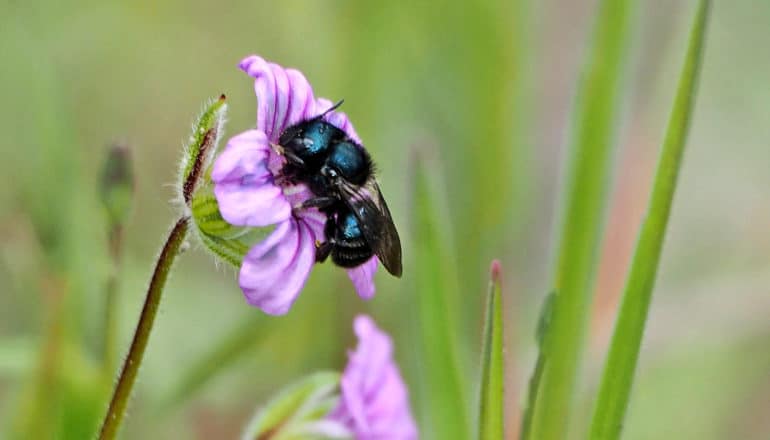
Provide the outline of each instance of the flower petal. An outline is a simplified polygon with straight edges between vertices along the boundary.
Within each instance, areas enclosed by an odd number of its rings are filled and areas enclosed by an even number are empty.
[[[320,241],[325,241],[324,227],[327,220],[326,214],[322,213],[316,208],[306,208],[302,209],[298,209],[293,212],[294,216],[301,219],[311,230],[315,238]],[[286,198],[289,202],[291,206],[297,206],[309,199],[315,197],[308,187],[304,183],[286,187],[282,190]]]
[[[360,297],[367,300],[372,298],[376,292],[374,281],[373,279],[378,267],[378,260],[376,256],[373,256],[370,260],[357,267],[347,270],[348,275]]]
[[[392,343],[390,337],[379,329],[368,316],[358,316],[354,323],[354,328],[359,340],[356,350],[350,353],[349,361],[340,380],[341,400],[337,408],[328,417],[344,424],[355,433],[355,439],[362,440],[389,439],[394,440],[416,440],[418,435],[409,405],[408,392],[397,366],[392,358]]]
[[[255,91],[258,103],[257,116],[257,129],[264,131],[271,142],[276,142],[285,128],[316,115],[315,101],[312,89],[303,74],[293,69],[286,69],[279,65],[268,62],[255,54],[244,59],[240,62],[239,67],[255,80]]]
[[[239,276],[239,283],[249,303],[272,315],[281,315],[287,313],[303,286],[315,261],[315,238],[310,228],[301,221],[291,218],[281,224],[264,240],[252,248],[244,259]]]
[[[240,226],[252,226],[257,227],[270,225],[287,220],[291,215],[291,206],[280,188],[273,183],[272,175],[267,167],[270,150],[265,134],[257,130],[249,130],[230,139],[224,151],[217,157],[212,170],[212,181],[222,217],[229,223]]]

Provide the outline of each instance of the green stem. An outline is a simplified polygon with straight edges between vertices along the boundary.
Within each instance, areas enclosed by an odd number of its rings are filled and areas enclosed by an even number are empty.
[[[169,235],[157,260],[133,339],[128,353],[126,357],[106,415],[101,426],[99,440],[109,440],[114,439],[120,427],[131,392],[141,364],[158,309],[164,287],[171,268],[187,235],[189,223],[189,217],[183,217],[176,222]]]
[[[710,0],[701,0],[692,28],[688,49],[664,143],[661,151],[646,217],[642,226],[630,271],[626,283],[624,294],[605,367],[591,428],[590,439],[615,439],[619,438],[630,394],[644,330],[670,212],[694,103],[698,74],[702,58],[705,31],[710,4]]]
[[[104,338],[102,347],[103,353],[103,368],[104,376],[110,380],[112,375],[115,370],[116,358],[117,321],[116,316],[118,279],[120,271],[121,264],[123,229],[122,224],[115,224],[110,228],[109,239],[109,252],[112,263],[112,267],[108,277],[105,289],[105,304],[104,325],[103,334]]]

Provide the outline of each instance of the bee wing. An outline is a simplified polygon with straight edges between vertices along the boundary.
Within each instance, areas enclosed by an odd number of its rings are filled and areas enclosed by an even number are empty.
[[[396,277],[400,277],[402,273],[402,256],[400,240],[389,210],[374,177],[370,177],[365,184],[361,186],[353,185],[343,180],[339,185],[339,190],[344,201],[352,211],[358,220],[364,236],[374,252],[389,272]]]

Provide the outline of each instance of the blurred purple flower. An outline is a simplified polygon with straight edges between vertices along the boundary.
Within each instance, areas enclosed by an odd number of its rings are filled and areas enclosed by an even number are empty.
[[[341,379],[341,398],[339,404],[328,417],[348,428],[357,440],[414,440],[418,438],[417,428],[410,411],[408,392],[393,358],[391,338],[379,329],[370,317],[362,315],[354,320],[354,329],[359,341],[358,348],[349,354],[349,360]]]
[[[223,218],[232,225],[258,227],[276,225],[275,230],[260,243],[254,246],[244,258],[239,275],[239,283],[248,302],[269,314],[278,315],[287,313],[303,286],[315,262],[316,242],[325,241],[323,229],[327,217],[315,209],[293,209],[313,195],[305,185],[280,184],[275,180],[286,160],[270,147],[270,143],[277,143],[282,132],[288,127],[321,114],[332,106],[331,100],[314,97],[311,86],[301,72],[268,62],[254,54],[241,61],[239,67],[255,80],[255,90],[258,104],[256,128],[239,134],[229,140],[226,147],[216,160],[212,172],[214,191]],[[347,272],[360,296],[367,299],[374,295],[373,276],[377,267],[377,260],[375,256],[366,263]],[[353,139],[361,142],[344,112],[332,111],[323,118],[344,131]]]

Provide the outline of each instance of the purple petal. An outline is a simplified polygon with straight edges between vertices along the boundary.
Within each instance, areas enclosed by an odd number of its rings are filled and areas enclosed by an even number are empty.
[[[325,241],[324,227],[327,220],[327,216],[314,208],[308,208],[294,211],[294,216],[301,219],[312,231],[317,240],[321,241]],[[302,183],[284,188],[284,194],[291,206],[296,206],[301,204],[308,199],[315,197],[308,187]]]
[[[316,115],[315,101],[312,89],[303,74],[293,69],[286,69],[276,64],[267,62],[259,56],[253,55],[243,59],[238,66],[255,80],[255,91],[258,103],[257,116],[257,129],[264,131],[271,142],[276,142],[285,128]]]
[[[348,275],[360,297],[366,300],[370,299],[374,296],[376,291],[374,281],[373,279],[378,267],[378,260],[376,256],[373,256],[372,258],[360,266],[347,270]]]
[[[321,98],[316,101],[312,88],[303,74],[297,70],[283,67],[277,64],[268,62],[255,54],[244,59],[240,62],[239,67],[255,80],[255,91],[258,103],[257,124],[257,129],[264,131],[271,142],[276,142],[285,128],[316,116],[332,107],[333,103],[329,100]],[[326,120],[344,131],[357,142],[362,142],[344,112],[334,111],[326,115]]]
[[[315,261],[315,238],[310,228],[301,221],[292,218],[280,224],[265,240],[252,248],[244,259],[239,276],[239,283],[249,303],[272,315],[281,315],[287,313],[305,283]]]
[[[316,240],[321,242],[325,241],[324,227],[327,220],[327,216],[316,209],[306,209],[298,213],[298,214],[302,221],[312,232]]]
[[[217,157],[212,170],[212,180],[214,184],[214,191],[222,216],[227,222],[235,225],[260,227],[278,223],[287,220],[291,215],[291,206],[280,188],[273,183],[272,175],[267,167],[270,150],[265,134],[257,130],[249,130],[230,139],[224,151]]]
[[[388,439],[395,440],[416,440],[418,435],[409,405],[408,392],[397,367],[392,358],[392,343],[389,336],[377,328],[373,321],[368,316],[358,316],[354,323],[354,328],[359,340],[358,348],[351,353],[340,383],[341,391],[341,402],[328,417],[346,425],[355,435],[355,439],[362,440]]]

